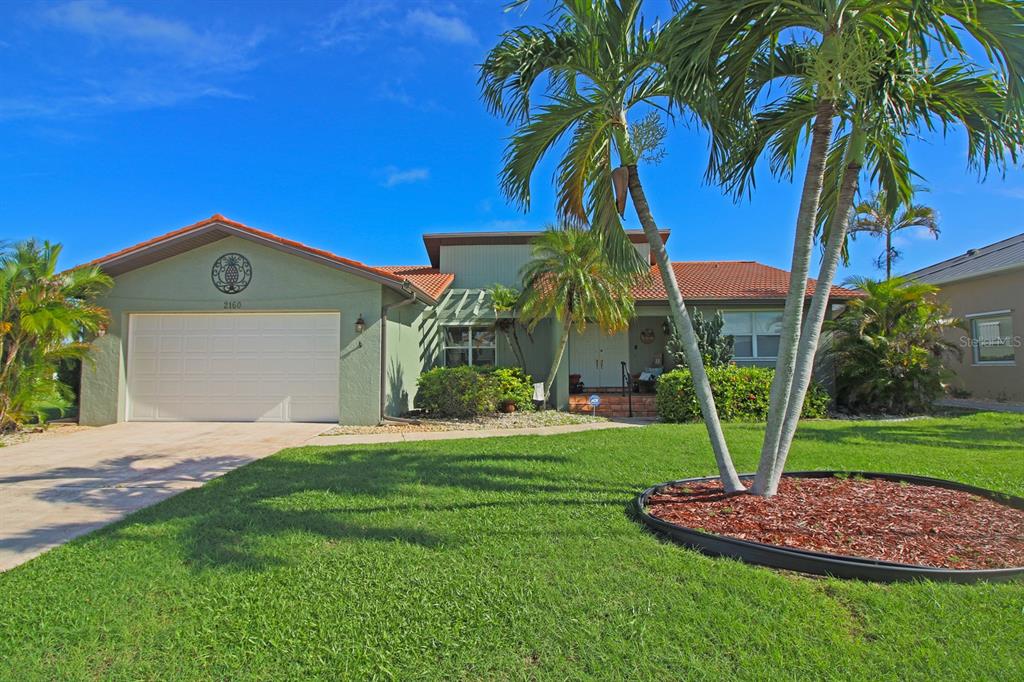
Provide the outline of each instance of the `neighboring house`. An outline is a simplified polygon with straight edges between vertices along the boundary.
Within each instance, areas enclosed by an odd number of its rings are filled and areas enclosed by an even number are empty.
[[[93,261],[116,280],[113,289],[99,302],[111,311],[110,329],[98,340],[82,374],[80,420],[93,426],[127,420],[215,420],[318,421],[369,425],[412,408],[418,375],[425,369],[440,364],[513,365],[515,356],[495,327],[496,317],[486,289],[497,282],[520,288],[519,270],[529,258],[532,232],[426,234],[423,238],[430,265],[372,267],[216,216]],[[789,273],[751,261],[673,263],[684,298],[697,309],[724,311],[727,332],[735,337],[736,362],[753,364],[774,362]],[[637,315],[629,329],[614,335],[602,334],[594,324],[572,337],[552,395],[559,407],[568,405],[569,373],[580,374],[588,390],[622,387],[622,362],[634,373],[665,366],[667,301],[655,267],[648,278],[636,287]],[[547,319],[532,332],[518,331],[529,373],[546,377],[557,345],[558,329]],[[648,259],[650,250],[641,231],[628,233],[639,252]],[[858,294],[836,286],[831,295],[837,304]]]
[[[1021,344],[1024,331],[1024,233],[910,273],[905,277],[939,287],[942,299],[950,305],[953,314],[965,322],[966,329],[951,329],[947,335],[963,349],[962,358],[949,360],[949,366],[957,375],[955,383],[976,397],[1016,401],[1024,400],[1024,351]]]

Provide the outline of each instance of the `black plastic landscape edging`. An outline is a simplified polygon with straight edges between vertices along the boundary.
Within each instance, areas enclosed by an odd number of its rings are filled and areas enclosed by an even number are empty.
[[[718,480],[717,476],[676,480],[656,485],[644,490],[635,500],[635,512],[646,525],[677,542],[712,556],[731,557],[748,563],[812,574],[879,582],[893,582],[926,579],[936,581],[967,583],[982,581],[1009,581],[1024,574],[1024,566],[994,569],[948,569],[892,562],[783,547],[707,533],[668,522],[650,515],[647,511],[649,497],[669,487]],[[967,492],[1015,509],[1024,510],[1024,498],[946,480],[913,475],[855,471],[827,471],[794,471],[783,476],[802,478],[860,477],[929,486]],[[753,479],[754,474],[740,475],[743,480]]]

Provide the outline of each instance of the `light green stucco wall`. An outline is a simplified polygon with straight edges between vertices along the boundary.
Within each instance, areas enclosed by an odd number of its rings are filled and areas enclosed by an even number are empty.
[[[520,269],[530,258],[531,248],[528,244],[520,245],[473,245],[441,246],[440,251],[440,272],[455,274],[453,288],[486,288],[496,283],[521,289],[522,285],[519,273]]]
[[[111,311],[111,323],[106,335],[95,342],[90,362],[83,366],[80,419],[83,424],[102,425],[125,419],[125,375],[129,314],[140,312],[202,312],[235,313],[301,311],[340,312],[340,369],[339,412],[341,424],[373,424],[378,422],[380,379],[380,316],[383,286],[362,276],[348,273],[236,237],[230,237],[115,277],[115,286],[100,303]],[[228,296],[214,288],[209,272],[215,259],[226,252],[240,252],[251,261],[253,272],[251,284],[238,295]],[[362,314],[367,329],[360,335],[355,334],[355,321]],[[224,310],[225,301],[241,302],[240,310]],[[405,341],[398,332],[399,347],[404,348]]]
[[[436,355],[436,325],[429,313],[430,309],[419,303],[414,303],[392,308],[388,314],[387,343],[387,371],[385,413],[389,416],[400,416],[413,408],[417,387],[417,379],[422,371],[434,363]],[[395,292],[384,290],[385,305],[393,304],[403,299]]]

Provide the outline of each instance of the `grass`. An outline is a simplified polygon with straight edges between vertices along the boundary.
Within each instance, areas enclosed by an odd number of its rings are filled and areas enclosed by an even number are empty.
[[[803,577],[706,557],[656,538],[627,517],[627,501],[644,486],[673,478],[707,474],[713,466],[701,425],[662,425],[569,435],[288,450],[188,492],[0,575],[0,677],[8,679],[555,679],[1024,679],[1024,582],[967,586],[929,583],[882,585]],[[792,456],[792,468],[846,468],[911,472],[954,479],[1019,495],[1024,494],[1024,416],[981,414],[904,422],[821,422],[804,425]],[[736,423],[726,428],[742,470],[752,469],[761,427]]]

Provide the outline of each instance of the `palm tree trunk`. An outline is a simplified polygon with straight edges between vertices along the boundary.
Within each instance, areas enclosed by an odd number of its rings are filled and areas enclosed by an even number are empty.
[[[572,315],[567,313],[565,318],[564,325],[556,357],[555,357],[545,384],[545,405],[550,398],[551,389],[556,379],[557,375],[568,341],[572,325]]]
[[[523,369],[526,370],[526,362],[525,355],[520,342],[517,331],[517,321],[513,318],[511,322],[511,334],[512,344],[515,353]]]
[[[685,357],[694,385],[695,391],[709,436],[723,486],[726,492],[743,492],[745,488],[736,473],[720,423],[711,388],[691,320],[684,301],[682,297],[663,242],[652,214],[639,178],[636,164],[626,166],[629,172],[628,185],[633,204],[658,266],[670,305],[674,323],[681,337]]]
[[[823,186],[826,161],[834,123],[835,105],[832,100],[822,100],[818,106],[813,127],[812,140],[798,214],[788,294],[784,310],[778,355],[770,395],[768,419],[757,472],[751,493],[765,495],[765,485],[770,479],[777,455],[782,428],[792,388],[796,356],[800,341],[802,317],[819,203]]]
[[[892,244],[892,233],[891,229],[886,229],[886,279],[887,281],[891,279],[892,249],[891,242]]]
[[[804,400],[810,383],[822,325],[828,309],[831,289],[845,240],[863,161],[865,139],[862,131],[855,129],[851,133],[847,156],[847,162],[837,198],[837,204],[829,228],[829,234],[816,283],[816,287],[802,333],[794,374],[793,384],[785,415],[776,458],[769,480],[763,484],[763,496],[770,497],[776,493],[802,412]]]

